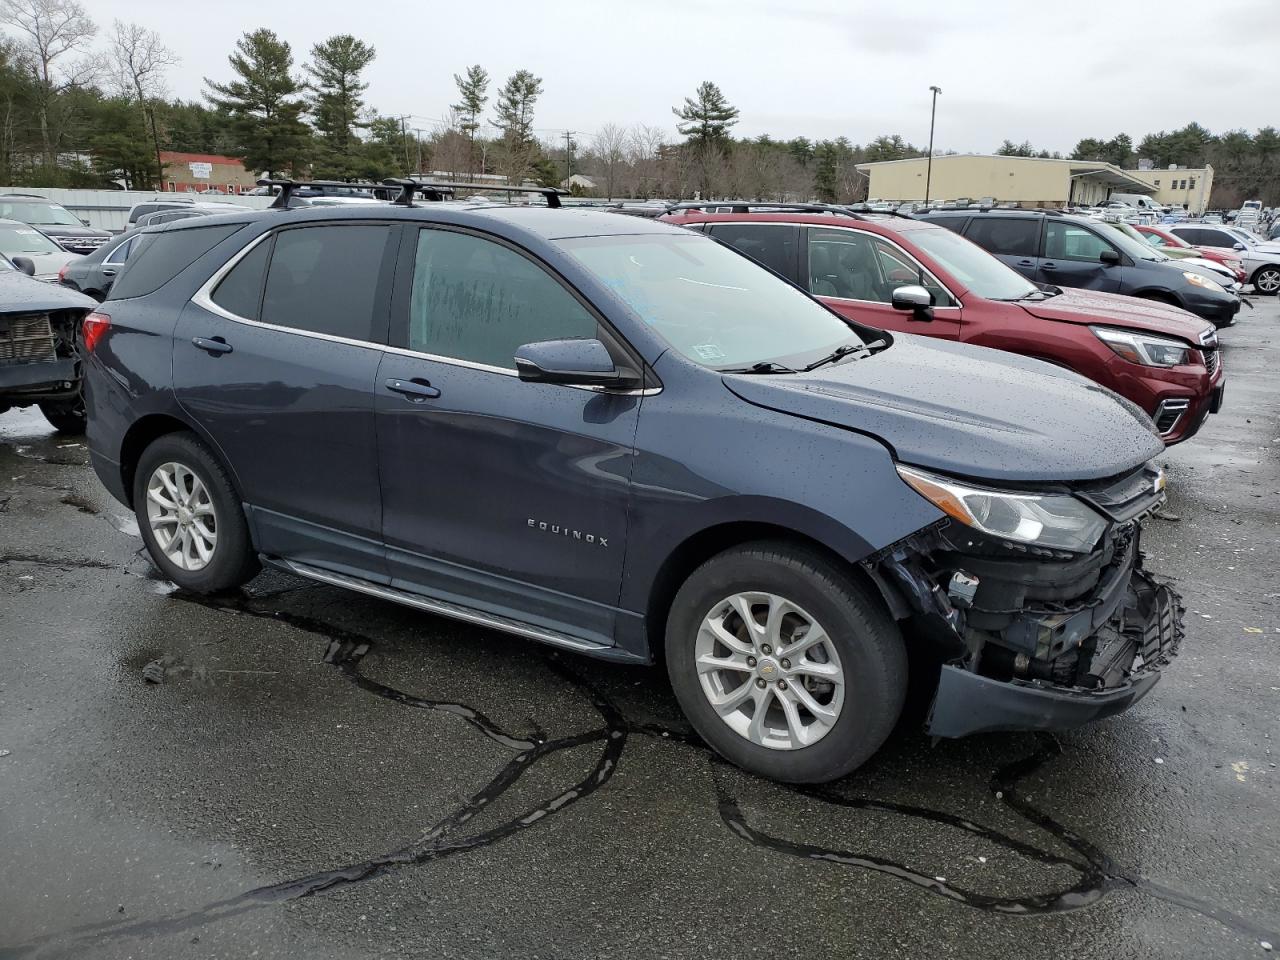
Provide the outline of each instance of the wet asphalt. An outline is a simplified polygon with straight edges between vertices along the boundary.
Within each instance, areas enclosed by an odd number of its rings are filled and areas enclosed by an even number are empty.
[[[1193,441],[1169,451],[1170,518],[1151,521],[1145,538],[1150,567],[1172,578],[1186,599],[1188,640],[1154,693],[1127,715],[1066,735],[999,734],[932,745],[908,719],[874,760],[845,781],[820,790],[800,790],[755,779],[721,763],[687,733],[660,671],[599,663],[281,574],[263,574],[240,596],[210,602],[176,593],[146,562],[132,517],[97,484],[81,441],[55,436],[36,412],[0,415],[0,958],[673,957],[1237,958],[1267,955],[1263,942],[1280,946],[1280,305],[1263,301],[1223,335],[1228,382],[1225,407]]]

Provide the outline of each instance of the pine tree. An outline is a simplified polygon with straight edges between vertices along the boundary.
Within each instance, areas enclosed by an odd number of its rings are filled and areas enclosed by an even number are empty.
[[[494,124],[502,131],[502,170],[509,183],[522,183],[539,149],[532,128],[534,106],[542,90],[542,80],[522,68],[511,76],[498,94]]]
[[[460,102],[452,105],[452,109],[460,116],[459,129],[473,141],[480,125],[480,116],[488,100],[487,91],[490,75],[479,65],[473,65],[467,69],[465,76],[453,74],[459,92]]]
[[[314,123],[319,136],[313,173],[319,178],[349,179],[360,174],[367,165],[361,155],[361,142],[357,131],[368,125],[361,119],[364,103],[362,96],[368,85],[360,76],[375,57],[375,48],[350,35],[336,35],[311,48],[312,61],[303,68],[310,77],[308,85],[316,94],[316,103],[313,109]]]
[[[296,97],[302,86],[291,74],[293,62],[290,46],[265,27],[244,35],[237,43],[237,51],[227,58],[239,78],[224,84],[206,79],[209,101],[230,113],[232,129],[238,144],[235,152],[248,169],[265,171],[269,175],[297,168],[303,162],[310,140],[310,132],[300,118],[304,108],[303,102]]]
[[[725,140],[730,127],[736,124],[739,113],[738,109],[730,105],[717,85],[709,81],[705,81],[699,85],[693,98],[685,98],[684,106],[679,108],[673,107],[672,112],[684,122],[677,124],[678,131],[691,144],[705,145]]]

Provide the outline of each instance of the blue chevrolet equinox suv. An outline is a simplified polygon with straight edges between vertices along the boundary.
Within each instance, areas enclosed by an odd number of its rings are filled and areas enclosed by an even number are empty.
[[[1005,353],[859,326],[717,240],[671,225],[594,210],[418,200],[409,188],[401,202],[230,214],[150,228],[83,334],[92,463],[109,492],[134,510],[154,564],[181,589],[203,593],[237,589],[263,565],[588,655],[641,664],[663,659],[677,698],[698,734],[741,767],[789,782],[825,781],[849,773],[878,749],[902,712],[910,670],[935,688],[926,729],[944,738],[991,730],[1068,728],[1122,711],[1150,690],[1182,638],[1180,599],[1142,569],[1141,521],[1163,501],[1162,442],[1134,405],[1072,373]],[[922,310],[919,288],[894,299]]]

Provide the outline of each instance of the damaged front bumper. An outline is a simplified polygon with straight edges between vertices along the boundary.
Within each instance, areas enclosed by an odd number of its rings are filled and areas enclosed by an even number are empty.
[[[1183,635],[1180,599],[1167,585],[1155,583],[1146,572],[1136,568],[1126,583],[1118,608],[1097,633],[1091,650],[1083,650],[1081,656],[1090,656],[1091,662],[1084,667],[1086,677],[1102,675],[1112,679],[1114,684],[1091,687],[1061,685],[1048,679],[1023,679],[1015,676],[1003,681],[970,671],[962,664],[943,664],[927,730],[939,737],[960,737],[982,732],[1021,730],[1067,730],[1123,712],[1148,693],[1160,677],[1160,669],[1175,656]]]
[[[910,622],[921,639],[931,641],[943,663],[927,730],[938,737],[959,737],[981,732],[1019,730],[1065,730],[1122,712],[1154,687],[1162,667],[1175,656],[1183,635],[1181,598],[1169,586],[1156,582],[1142,567],[1140,516],[1114,525],[1096,550],[1088,556],[1011,550],[1009,544],[996,544],[949,520],[885,551],[866,566],[899,617]]]

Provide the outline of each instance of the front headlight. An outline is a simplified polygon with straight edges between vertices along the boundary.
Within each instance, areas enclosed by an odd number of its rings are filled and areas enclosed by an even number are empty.
[[[905,482],[953,519],[998,539],[1050,548],[1084,553],[1092,550],[1107,528],[1107,521],[1084,503],[1070,495],[1048,494],[1024,494],[979,487],[910,467],[899,465],[895,468]]]
[[[1184,270],[1183,275],[1187,280],[1191,284],[1213,292],[1225,293],[1225,289],[1215,281],[1200,274]]]
[[[1181,341],[1133,331],[1091,325],[1090,330],[1118,355],[1131,362],[1154,367],[1171,367],[1191,363],[1191,348]]]

